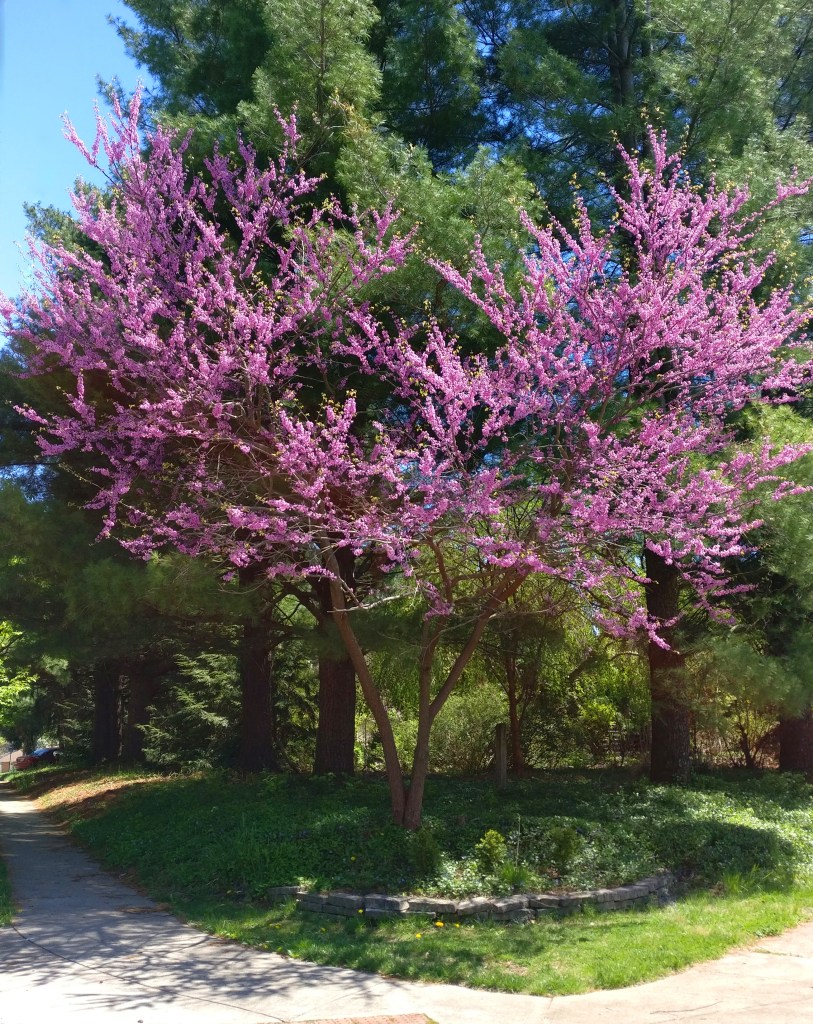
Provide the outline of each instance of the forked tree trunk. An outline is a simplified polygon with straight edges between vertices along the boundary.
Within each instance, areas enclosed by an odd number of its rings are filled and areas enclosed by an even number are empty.
[[[678,783],[687,781],[691,768],[691,715],[685,697],[683,679],[684,657],[674,646],[673,630],[665,626],[659,631],[671,648],[667,651],[650,640],[648,647],[651,707],[651,754],[650,777],[654,783]],[[660,556],[647,550],[645,554],[645,571],[651,582],[645,585],[647,608],[650,615],[660,622],[668,622],[678,616],[680,573]]]
[[[348,654],[354,665],[364,697],[376,723],[381,739],[390,794],[393,822],[412,830],[420,828],[425,786],[429,764],[431,728],[435,719],[459,681],[465,668],[471,660],[488,622],[495,612],[521,586],[522,576],[511,576],[487,600],[473,627],[468,639],[434,697],[430,699],[429,688],[433,658],[439,639],[439,632],[433,633],[428,642],[424,641],[419,663],[420,689],[418,731],[410,778],[408,786],[399,759],[390,718],[347,613],[343,590],[338,575],[335,554],[327,545],[323,551],[326,566],[335,574],[330,583],[334,619]]]
[[[779,726],[779,765],[780,771],[800,772],[813,777],[813,711],[810,704],[800,716],[781,718]]]

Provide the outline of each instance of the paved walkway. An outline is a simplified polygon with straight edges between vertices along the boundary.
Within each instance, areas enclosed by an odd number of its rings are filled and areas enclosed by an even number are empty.
[[[216,940],[183,924],[122,883],[103,872],[52,823],[8,786],[0,783],[0,848],[7,861],[20,911],[12,928],[0,929],[0,1024],[47,1020],[73,1024],[147,1024],[251,1024],[424,1014],[439,1024],[667,1024],[802,1024],[813,1019],[813,922],[740,952],[653,983],[628,989],[557,998],[491,993],[452,986],[408,983],[338,968],[320,967]]]

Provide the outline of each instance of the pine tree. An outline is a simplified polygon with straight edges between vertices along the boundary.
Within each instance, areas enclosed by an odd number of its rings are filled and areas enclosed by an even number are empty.
[[[479,110],[480,102],[478,75],[480,62],[473,31],[452,0],[391,0],[385,7],[383,31],[385,42],[381,56],[383,77],[381,106],[389,128],[407,142],[424,147],[435,168],[455,166],[475,153],[484,120]]]

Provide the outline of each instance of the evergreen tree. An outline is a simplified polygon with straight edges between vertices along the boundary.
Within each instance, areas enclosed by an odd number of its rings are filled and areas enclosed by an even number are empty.
[[[474,32],[452,0],[391,0],[384,4],[382,32],[385,41],[380,56],[383,74],[381,106],[389,128],[407,142],[423,147],[436,168],[453,167],[476,150],[484,120],[479,110],[480,102],[478,75],[480,62]]]

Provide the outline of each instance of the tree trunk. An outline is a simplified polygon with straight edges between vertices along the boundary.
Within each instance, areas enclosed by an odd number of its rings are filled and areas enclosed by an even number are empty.
[[[319,706],[316,730],[316,749],[312,770],[318,775],[351,775],[355,769],[355,669],[349,655],[342,648],[341,638],[336,631],[336,652],[324,652],[319,655]],[[328,638],[337,630],[334,620],[334,605],[329,580],[316,584],[316,595],[325,620],[321,628]],[[352,590],[354,582],[355,557],[346,547],[334,553],[343,583]]]
[[[355,767],[356,672],[352,661],[342,648],[340,636],[336,635],[336,653],[324,652],[320,654],[318,669],[319,683],[318,716],[314,770],[314,774],[352,775]],[[326,580],[317,585],[317,594],[324,619],[321,629],[328,638],[336,629],[333,619],[334,608],[329,582]],[[354,585],[355,556],[346,548],[334,552],[343,583],[352,589]]]
[[[323,654],[319,659],[319,694],[318,721],[314,767],[314,774],[352,775],[355,767],[355,729],[356,673],[351,660],[346,657],[332,658]]]
[[[93,671],[93,716],[91,742],[91,759],[94,764],[114,763],[119,761],[121,749],[121,683],[118,662],[105,661],[95,664]]]
[[[407,792],[402,823],[408,830],[417,830],[421,824],[424,793],[429,764],[431,727],[432,721],[428,715],[423,715],[419,721],[417,736],[409,788]]]
[[[154,696],[156,687],[153,678],[140,667],[129,674],[129,689],[122,742],[121,759],[127,763],[143,763],[144,757],[142,726],[146,725],[149,720],[148,708]]]
[[[739,745],[745,761],[745,767],[749,770],[755,770],[757,766],[755,758],[751,748],[748,735],[745,729],[741,725],[738,726],[739,732]]]
[[[790,771],[813,775],[813,711],[809,705],[799,717],[789,717],[780,719],[779,730],[779,771]]]
[[[172,668],[172,661],[168,659],[157,660],[154,656],[151,660],[146,659],[130,667],[127,672],[129,685],[122,741],[121,760],[128,763],[139,764],[144,763],[144,739],[143,726],[147,725],[150,718],[149,709],[158,691],[160,677]]]
[[[673,630],[665,626],[660,631],[660,635],[671,647],[667,651],[650,640],[648,647],[651,707],[651,756],[650,779],[658,783],[678,783],[687,781],[691,770],[690,710],[685,701],[683,690],[682,671],[684,663],[683,655],[674,648]],[[679,572],[660,556],[647,550],[645,554],[646,573],[651,582],[645,585],[647,608],[650,615],[659,622],[666,622],[677,617],[679,610]]]
[[[267,625],[261,621],[244,623],[239,652],[239,661],[241,692],[241,708],[239,764],[242,769],[249,772],[258,772],[266,770],[277,770],[278,764],[273,742],[274,730],[272,691],[273,648]]]
[[[521,739],[521,721],[518,708],[516,666],[507,666],[507,695],[508,699],[511,763],[512,770],[515,775],[520,776],[524,774],[526,765]]]
[[[608,64],[617,109],[631,111],[637,107],[637,100],[635,82],[635,68],[636,58],[633,39],[636,29],[636,20],[635,13],[624,0],[611,0],[614,17],[607,44]],[[635,153],[636,133],[634,124],[628,122],[622,125],[620,141],[629,154]]]

